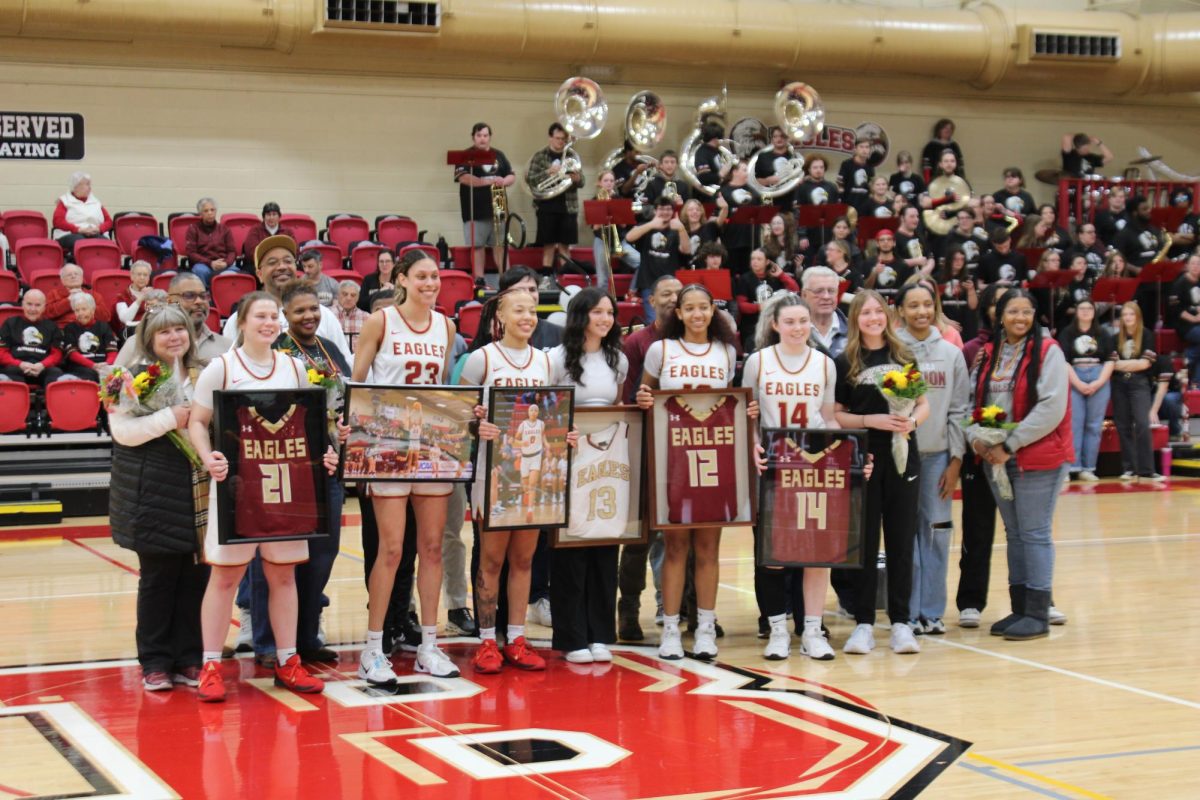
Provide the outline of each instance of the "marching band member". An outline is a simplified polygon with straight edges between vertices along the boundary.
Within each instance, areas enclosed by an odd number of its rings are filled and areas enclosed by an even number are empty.
[[[503,152],[490,146],[492,131],[487,122],[476,122],[472,128],[472,146],[477,152],[494,154],[495,161],[489,164],[459,165],[455,168],[454,179],[459,185],[459,196],[465,243],[471,247],[473,242],[472,259],[473,275],[477,280],[483,277],[485,265],[485,247],[492,247],[495,264],[499,267],[503,264],[502,250],[504,231],[494,229],[493,191],[498,188],[502,190],[512,185],[516,179],[509,161]]]

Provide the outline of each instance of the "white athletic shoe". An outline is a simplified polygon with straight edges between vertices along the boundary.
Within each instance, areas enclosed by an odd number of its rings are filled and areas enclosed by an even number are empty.
[[[940,635],[945,634],[946,628],[942,618],[937,618],[924,622],[923,631],[925,635]]]
[[[965,608],[960,611],[959,616],[959,626],[963,628],[979,628],[981,621],[981,613],[978,609],[972,608]]]
[[[425,673],[437,678],[454,678],[460,676],[460,672],[449,658],[434,644],[419,646],[417,650],[415,672]]]
[[[1050,606],[1048,613],[1048,622],[1052,625],[1063,625],[1068,621],[1068,617],[1065,613],[1053,606]]]
[[[360,678],[373,685],[381,686],[395,683],[397,679],[389,659],[380,651],[368,652],[364,651],[360,656],[360,662],[358,673]]]
[[[548,627],[552,627],[552,619],[550,601],[546,598],[542,598],[529,606],[527,615],[530,622]]]
[[[1097,482],[1101,479],[1092,470],[1084,470],[1079,473],[1078,478],[1081,482]]]
[[[235,652],[251,652],[253,649],[253,636],[251,615],[249,609],[239,609],[239,630],[235,645]]]
[[[699,624],[694,634],[693,655],[696,659],[708,661],[713,659],[717,656],[718,650],[716,642],[716,635],[715,624]]]
[[[815,633],[804,633],[801,638],[801,653],[815,660],[824,661],[834,660],[835,656],[834,651],[819,628]]]
[[[900,654],[914,654],[920,652],[920,646],[910,626],[904,623],[894,623],[891,628],[890,646],[893,652]]]
[[[855,628],[843,647],[843,652],[849,654],[868,654],[875,648],[875,641],[872,626],[868,624],[858,624]]]
[[[593,643],[588,646],[593,662],[611,662],[613,659],[613,655],[605,643]]]
[[[763,652],[763,657],[768,660],[784,660],[790,656],[790,645],[791,637],[786,620],[771,624],[768,641]]]
[[[658,653],[659,657],[668,660],[678,660],[683,658],[684,654],[682,646],[682,638],[681,633],[677,625],[675,626],[664,625],[661,635]]]
[[[590,650],[586,648],[568,651],[564,656],[566,661],[577,664],[588,664],[593,663],[594,659]]]

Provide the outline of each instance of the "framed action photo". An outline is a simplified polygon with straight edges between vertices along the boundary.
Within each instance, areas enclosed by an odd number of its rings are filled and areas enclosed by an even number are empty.
[[[516,530],[534,528],[559,528],[567,525],[570,500],[568,486],[572,454],[565,438],[573,423],[573,389],[569,387],[490,387],[488,419],[500,428],[500,438],[487,443],[483,525],[484,530]]]
[[[744,388],[655,391],[649,426],[649,490],[650,528],[659,530],[717,527],[754,523],[755,511],[752,468],[753,434],[747,413],[752,391]]]
[[[318,388],[304,389],[249,391],[218,391],[214,393],[215,450],[225,454],[230,468],[227,479],[217,484],[218,541],[222,544],[252,543],[315,538],[329,535],[327,472],[322,461],[328,445],[325,390]]]
[[[766,429],[761,434],[767,468],[759,477],[760,509],[756,558],[761,566],[800,567],[863,568],[865,555],[863,540],[865,493],[864,468],[867,462],[866,430]]]
[[[475,455],[478,439],[473,424],[475,407],[482,403],[482,389],[475,387],[454,387],[413,385],[391,386],[348,383],[345,405],[345,422],[351,429],[339,463],[340,477],[347,482],[398,481],[407,482],[472,482],[475,477]]]
[[[582,406],[575,409],[574,423],[580,435],[570,467],[568,488],[569,496],[568,526],[554,530],[553,547],[575,547],[626,544],[645,544],[648,540],[648,528],[645,522],[643,495],[645,416],[638,407],[630,405],[615,406]]]

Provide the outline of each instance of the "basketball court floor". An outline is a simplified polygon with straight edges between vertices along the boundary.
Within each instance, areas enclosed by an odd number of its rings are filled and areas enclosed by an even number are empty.
[[[860,657],[839,652],[852,624],[827,612],[838,658],[821,664],[798,655],[798,641],[788,662],[764,661],[756,631],[749,532],[731,529],[724,542],[718,613],[726,632],[717,663],[658,661],[654,647],[620,646],[610,665],[571,665],[549,653],[546,672],[475,676],[467,666],[473,643],[447,639],[446,649],[463,669],[463,677],[449,681],[414,675],[411,655],[394,658],[402,681],[390,692],[368,690],[354,676],[365,603],[356,503],[348,503],[342,553],[335,569],[324,628],[344,659],[324,673],[326,693],[304,697],[274,688],[268,673],[246,658],[225,662],[229,702],[202,706],[187,687],[156,695],[142,691],[133,642],[137,558],[112,544],[104,518],[73,519],[60,526],[0,530],[0,797],[183,798],[603,798],[759,799],[792,797],[901,798],[1200,798],[1200,611],[1200,480],[1179,478],[1166,488],[1103,483],[1064,494],[1057,517],[1056,603],[1070,618],[1047,639],[1014,644],[988,635],[987,625],[1007,611],[1005,547],[994,549],[992,595],[981,629],[960,629],[951,609],[946,636],[923,638],[920,655],[893,655],[881,624],[874,653]],[[655,644],[652,593],[643,600],[642,626]],[[549,630],[532,625],[530,637],[548,639]]]

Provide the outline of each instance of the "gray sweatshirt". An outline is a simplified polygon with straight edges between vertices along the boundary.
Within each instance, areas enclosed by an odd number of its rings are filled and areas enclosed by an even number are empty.
[[[1056,345],[1048,348],[1041,364],[1037,384],[1038,402],[1009,434],[1006,440],[1009,449],[1013,451],[1044,438],[1060,424],[1067,411],[1069,396],[1068,368],[1063,351]],[[1027,338],[1014,345],[1001,338],[998,364],[989,379],[987,404],[1000,406],[1011,418],[1013,407],[1013,391],[1014,381],[1011,370],[1027,343]],[[1022,360],[1018,368],[1024,370],[1026,365]],[[971,385],[976,386],[974,378]]]
[[[918,340],[905,328],[898,331],[899,338],[913,351],[919,370],[929,386],[925,397],[930,409],[929,417],[915,432],[920,453],[927,454],[949,451],[951,457],[962,458],[966,449],[965,434],[962,422],[968,418],[971,410],[969,374],[962,352],[944,339],[935,328],[924,341]]]

